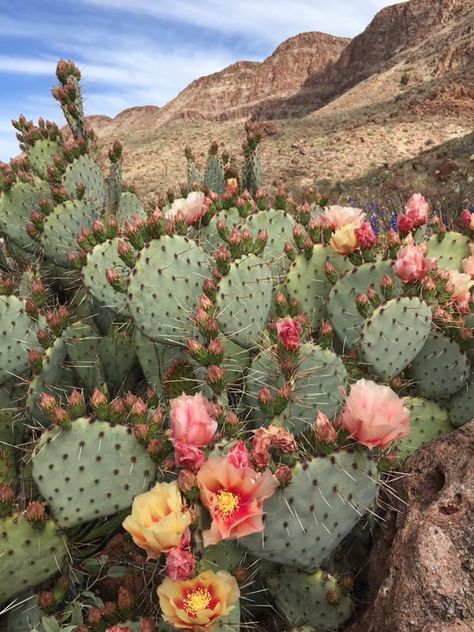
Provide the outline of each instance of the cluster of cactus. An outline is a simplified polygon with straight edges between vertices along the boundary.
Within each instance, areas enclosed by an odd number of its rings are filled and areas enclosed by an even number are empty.
[[[41,120],[37,126],[21,117],[15,124],[23,156],[0,168],[0,228],[3,238],[0,254],[0,607],[6,631],[120,632],[182,629],[213,630],[265,629],[271,616],[283,630],[335,630],[353,616],[352,584],[367,560],[380,485],[390,490],[390,475],[420,445],[474,418],[472,308],[474,215],[462,212],[459,232],[448,232],[436,217],[429,218],[425,200],[416,195],[399,218],[399,230],[377,235],[358,210],[324,206],[316,191],[308,190],[298,202],[280,188],[272,195],[260,188],[259,132],[248,125],[241,179],[231,156],[220,156],[214,143],[202,177],[188,148],[188,182],[177,199],[172,190],[154,207],[145,209],[135,194],[121,190],[121,145],[112,146],[108,177],[94,159],[95,141],[84,120],[78,68],[61,60],[54,96],[59,100],[71,130],[67,136],[54,125]]]

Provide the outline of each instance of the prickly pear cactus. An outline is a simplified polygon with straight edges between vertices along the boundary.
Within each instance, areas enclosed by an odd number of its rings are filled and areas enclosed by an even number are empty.
[[[122,184],[122,161],[127,151],[116,141],[108,152],[108,166],[95,160],[102,152],[84,117],[79,69],[62,59],[56,70],[60,85],[53,89],[71,129],[67,139],[55,124],[40,119],[36,125],[22,116],[14,123],[23,156],[0,167],[0,607],[10,632],[170,632],[181,629],[210,632],[268,629],[268,612],[281,631],[341,630],[353,613],[353,594],[365,599],[362,577],[371,548],[365,525],[374,524],[385,508],[378,498],[380,486],[389,487],[393,474],[418,447],[473,419],[473,222],[470,210],[461,212],[458,231],[446,229],[421,195],[414,195],[389,226],[373,211],[330,205],[312,188],[297,195],[262,188],[259,145],[266,126],[248,122],[241,174],[235,157],[213,142],[204,169],[187,147],[187,184],[145,204]]]

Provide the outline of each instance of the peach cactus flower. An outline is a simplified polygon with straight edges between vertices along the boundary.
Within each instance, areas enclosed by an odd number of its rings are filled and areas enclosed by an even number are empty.
[[[212,404],[200,393],[193,396],[183,394],[182,395],[170,401],[170,418],[173,440],[185,444],[201,447],[208,445],[213,438],[218,426],[217,421],[212,417],[215,410]]]
[[[404,407],[402,399],[388,386],[377,384],[371,381],[362,379],[352,385],[349,396],[346,397],[346,404],[339,420],[341,427],[348,431],[351,437],[363,445],[371,449],[375,447],[384,448],[392,442],[409,434],[410,426],[410,411]]]
[[[226,539],[237,539],[250,534],[263,531],[263,501],[270,497],[278,486],[278,482],[270,472],[259,473],[250,467],[237,467],[231,463],[228,457],[212,457],[202,466],[197,475],[197,479],[200,492],[201,501],[208,510],[212,519],[211,528],[203,532],[203,539],[205,547]]]
[[[356,223],[349,223],[335,230],[330,240],[330,246],[338,253],[346,255],[351,253],[358,248],[357,231],[360,227],[360,225]]]
[[[317,222],[324,228],[329,228],[336,230],[349,225],[353,225],[357,228],[360,228],[367,214],[360,209],[351,207],[344,207],[333,205],[316,217]]]
[[[167,219],[174,219],[179,212],[181,214],[189,225],[199,221],[206,213],[208,209],[205,203],[205,194],[202,192],[190,192],[186,198],[179,198],[174,200],[167,214]]]
[[[471,244],[470,247],[471,252],[469,257],[463,260],[463,272],[469,275],[474,281],[474,244]]]
[[[189,527],[192,522],[192,515],[184,503],[176,482],[168,483],[157,483],[150,491],[136,496],[133,502],[131,515],[127,516],[122,524],[123,528],[130,533],[135,544],[146,551],[149,559],[156,559],[164,552],[168,552],[174,547],[178,546],[186,539]]]
[[[209,632],[219,623],[219,619],[228,615],[234,608],[240,596],[240,591],[236,579],[229,572],[221,570],[216,573],[208,569],[193,579],[176,581],[166,578],[157,589],[163,620],[178,629],[197,630],[204,632]]]
[[[469,305],[471,294],[471,289],[474,285],[474,280],[472,280],[470,275],[466,273],[461,273],[454,270],[448,270],[447,290],[450,292],[453,302],[457,309],[462,313],[469,313]]]

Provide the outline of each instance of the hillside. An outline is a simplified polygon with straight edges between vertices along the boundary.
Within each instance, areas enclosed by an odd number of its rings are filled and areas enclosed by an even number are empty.
[[[244,121],[249,118],[275,121],[275,133],[262,143],[262,154],[265,182],[295,180],[300,186],[325,181],[331,185],[414,159],[424,151],[470,134],[474,125],[474,0],[412,0],[382,9],[364,31],[351,41],[316,32],[300,34],[284,42],[263,62],[238,62],[220,72],[194,81],[173,100],[160,109],[152,106],[129,109],[109,121],[92,122],[104,148],[116,138],[123,141],[126,151],[125,173],[128,182],[135,184],[141,194],[151,196],[184,179],[185,167],[182,150],[186,144],[191,145],[199,159],[204,161],[209,142],[216,137],[239,157]]]

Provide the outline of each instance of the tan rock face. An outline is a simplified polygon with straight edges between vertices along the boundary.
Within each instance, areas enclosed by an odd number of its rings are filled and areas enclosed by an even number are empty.
[[[346,632],[466,632],[474,629],[474,563],[472,555],[474,536],[474,421],[464,427],[418,450],[408,461],[405,468],[407,475],[398,482],[392,501],[396,507],[388,516],[388,526],[381,531],[372,553],[370,564],[370,577],[373,602],[360,620],[349,628]]]
[[[272,55],[262,62],[239,62],[228,67],[222,71],[196,80],[167,105],[163,108],[160,123],[179,118],[198,120],[204,119],[222,121],[266,113],[268,118],[275,118],[273,108],[298,93],[315,74],[319,73],[338,58],[350,40],[316,32],[300,34],[287,40],[276,49]],[[297,116],[296,112],[289,113]]]

